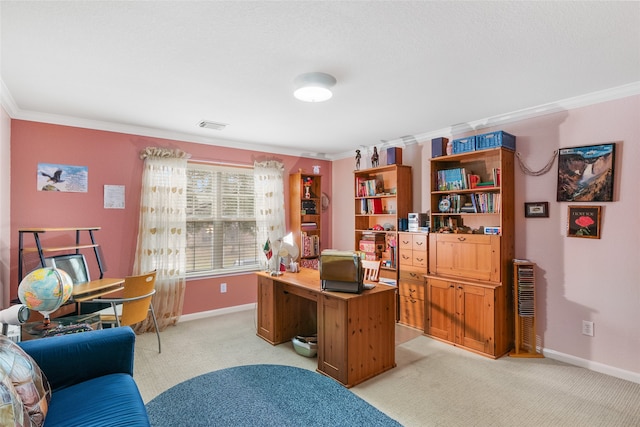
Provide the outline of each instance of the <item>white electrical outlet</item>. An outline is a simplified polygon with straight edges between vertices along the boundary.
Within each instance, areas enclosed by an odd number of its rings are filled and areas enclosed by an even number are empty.
[[[591,321],[582,320],[582,334],[588,336],[594,336],[594,323]]]
[[[226,293],[227,291],[227,283],[221,283],[220,286],[220,292],[222,293]]]

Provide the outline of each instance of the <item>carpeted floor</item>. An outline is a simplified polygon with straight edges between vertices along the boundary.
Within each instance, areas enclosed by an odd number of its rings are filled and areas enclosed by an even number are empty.
[[[384,426],[397,427],[398,423],[333,380],[322,375],[308,370],[289,366],[265,364],[261,365],[247,365],[224,369],[204,374],[183,382],[167,390],[149,402],[146,406],[153,427],[196,426],[358,426]]]

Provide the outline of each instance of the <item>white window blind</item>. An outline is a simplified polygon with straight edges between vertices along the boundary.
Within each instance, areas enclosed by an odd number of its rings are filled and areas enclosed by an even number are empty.
[[[247,168],[189,163],[187,173],[187,275],[194,276],[221,274],[256,270],[258,266],[258,247],[256,235],[254,178],[252,169]]]

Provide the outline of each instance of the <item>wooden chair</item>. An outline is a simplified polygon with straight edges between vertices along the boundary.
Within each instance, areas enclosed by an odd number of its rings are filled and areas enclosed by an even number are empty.
[[[94,300],[92,302],[108,303],[112,306],[99,311],[101,323],[115,324],[117,327],[134,325],[146,319],[150,310],[157,335],[159,353],[161,353],[161,344],[158,326],[152,302],[152,298],[156,291],[155,289],[156,271],[148,273],[136,276],[129,276],[125,278],[123,294],[122,298],[102,298]]]
[[[381,262],[380,260],[375,261],[371,260],[362,260],[361,263],[364,270],[364,282],[378,282],[379,278],[379,274]]]

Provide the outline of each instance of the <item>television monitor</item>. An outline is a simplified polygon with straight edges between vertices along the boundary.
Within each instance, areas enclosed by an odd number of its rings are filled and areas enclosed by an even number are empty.
[[[74,285],[85,283],[91,280],[85,257],[81,254],[66,254],[45,258],[45,266],[60,269],[68,273],[72,280]]]

